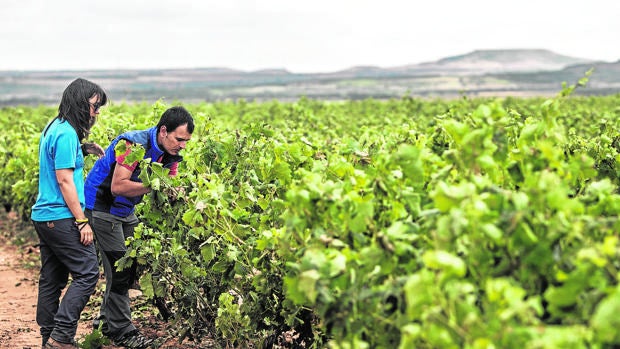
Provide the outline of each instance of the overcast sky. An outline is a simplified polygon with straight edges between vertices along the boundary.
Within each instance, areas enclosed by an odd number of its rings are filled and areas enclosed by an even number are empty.
[[[571,56],[613,62],[620,59],[620,0],[567,1],[563,0],[427,0],[318,0],[306,1],[284,0],[205,0],[201,1],[179,0],[168,1],[160,0],[139,1],[127,0],[84,1],[72,0],[1,0],[0,5],[0,70],[22,70],[226,67],[243,70],[283,68],[293,72],[329,72],[360,65],[388,67],[432,61],[481,49],[540,48]]]

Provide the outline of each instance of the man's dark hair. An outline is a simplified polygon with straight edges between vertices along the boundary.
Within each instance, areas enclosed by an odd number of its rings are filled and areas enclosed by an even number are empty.
[[[107,96],[104,90],[98,85],[92,82],[82,78],[78,78],[70,83],[64,91],[62,97],[58,110],[57,118],[68,121],[70,125],[74,128],[80,141],[87,137],[90,132],[90,128],[94,125],[94,120],[91,120],[89,99],[95,95],[99,95],[99,105],[102,106],[107,103]]]
[[[190,134],[192,134],[194,129],[194,123],[193,118],[189,112],[185,108],[181,106],[174,106],[165,111],[162,115],[157,126],[157,130],[159,133],[161,126],[166,126],[166,130],[170,132],[174,131],[179,126],[187,124],[187,129]]]

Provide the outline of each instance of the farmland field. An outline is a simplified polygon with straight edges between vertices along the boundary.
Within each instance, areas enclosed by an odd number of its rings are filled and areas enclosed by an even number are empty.
[[[144,270],[140,286],[147,297],[165,297],[175,316],[174,322],[190,336],[213,335],[223,347],[275,346],[317,348],[607,348],[620,344],[619,232],[618,157],[620,150],[620,95],[580,97],[572,95],[574,86],[567,86],[554,97],[427,99],[411,98],[326,102],[303,98],[294,102],[251,102],[243,100],[184,105],[196,117],[196,129],[176,178],[169,178],[165,170],[144,161],[143,182],[154,190],[138,208],[142,221],[128,252]],[[0,125],[5,132],[0,141],[0,201],[27,219],[37,191],[37,144],[40,131],[55,114],[54,107],[9,107],[0,110]],[[169,105],[161,101],[153,104],[114,104],[104,107],[89,139],[105,146],[121,131],[151,127]]]

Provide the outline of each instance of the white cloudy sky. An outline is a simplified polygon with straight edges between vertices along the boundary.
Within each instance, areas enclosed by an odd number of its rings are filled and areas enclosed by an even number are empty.
[[[92,1],[66,0],[1,0],[0,5],[0,70],[21,70],[227,67],[244,70],[284,68],[292,72],[323,72],[339,70],[358,65],[372,65],[387,67],[431,61],[480,49],[519,48],[542,48],[566,55],[612,62],[620,59],[620,0],[567,1],[563,0],[377,0],[318,0],[306,1],[284,0],[171,0],[114,0]]]

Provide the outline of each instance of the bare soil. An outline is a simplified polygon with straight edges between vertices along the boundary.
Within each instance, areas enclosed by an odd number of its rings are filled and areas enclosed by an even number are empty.
[[[40,261],[39,252],[33,230],[25,224],[12,212],[7,213],[1,212],[0,217],[0,348],[15,348],[22,349],[41,348],[41,338],[36,320],[36,309]],[[143,299],[140,292],[131,290],[132,304],[133,309],[143,309],[134,315],[134,323],[144,334],[152,338],[158,338],[154,347],[163,348],[191,349],[202,348],[214,348],[213,341],[205,340],[200,343],[186,341],[180,342],[175,336],[172,324],[164,322],[155,312],[149,312],[150,303]],[[93,333],[92,320],[98,312],[102,294],[103,278],[82,314],[82,318],[78,326],[76,338],[82,345],[87,335]],[[110,344],[104,344],[100,349],[115,349],[120,348]]]

